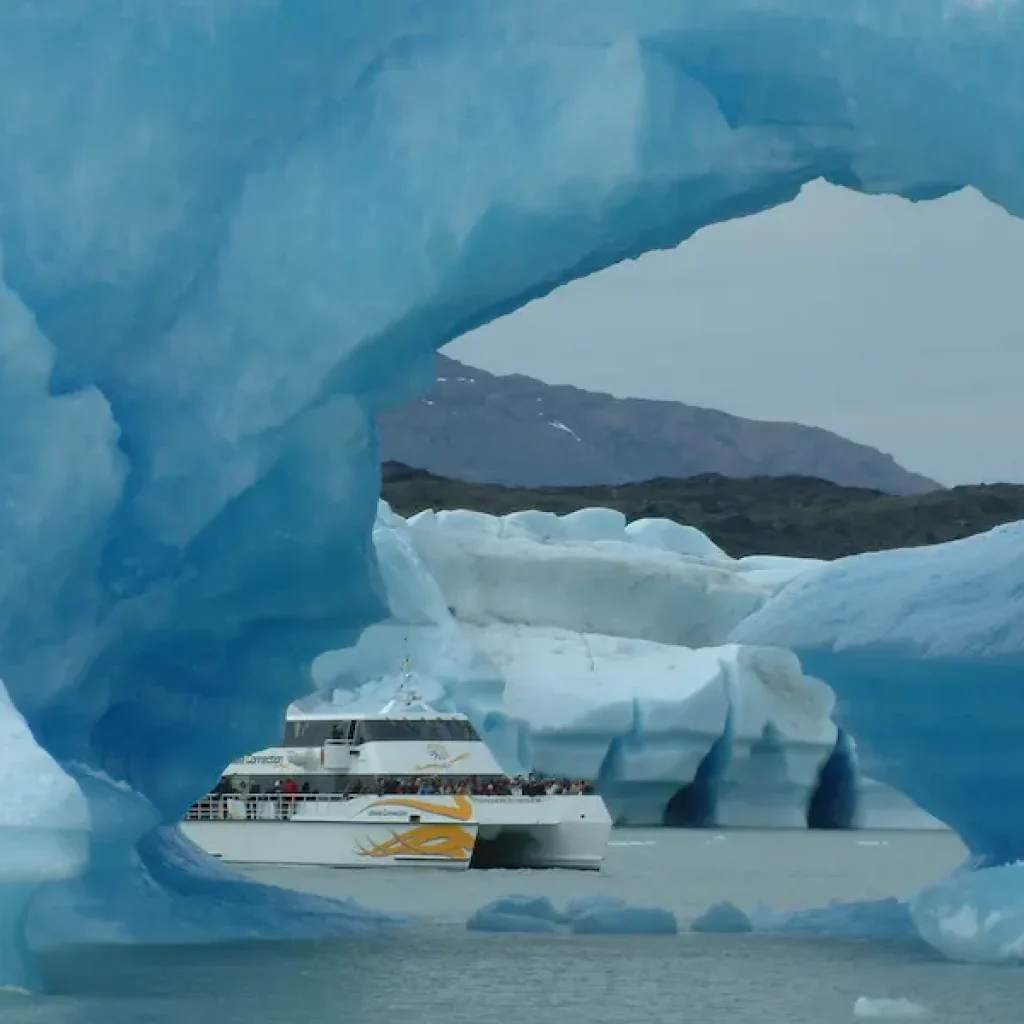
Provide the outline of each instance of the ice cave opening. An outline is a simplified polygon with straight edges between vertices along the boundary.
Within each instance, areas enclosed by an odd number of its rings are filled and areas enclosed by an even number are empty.
[[[970,185],[1017,217],[1024,214],[1023,6],[1016,3],[688,3],[550,2],[351,5],[330,0],[242,5],[226,0],[148,8],[60,1],[0,9],[0,661],[10,706],[3,723],[27,758],[4,757],[0,861],[0,983],[22,984],[31,974],[30,949],[57,937],[136,941],[300,934],[372,925],[372,913],[246,883],[183,844],[173,826],[231,758],[263,746],[277,731],[283,706],[308,688],[308,666],[319,653],[346,647],[389,612],[383,566],[372,544],[379,480],[372,415],[425,385],[435,348],[570,281],[652,250],[676,246],[702,227],[784,204],[815,178],[867,192],[931,199]],[[889,553],[835,564],[785,590],[735,627],[736,642],[794,650],[840,693],[859,745],[885,747],[894,780],[966,836],[975,856],[1003,864],[1024,856],[1024,829],[1005,818],[1023,772],[1008,725],[1024,651],[1024,530],[1007,528],[945,549]],[[920,934],[951,955],[1006,957],[1020,884],[982,871],[913,906]],[[968,938],[942,930],[949,913],[1001,899],[1000,911]],[[936,696],[921,679],[957,659]],[[992,706],[971,706],[964,689],[977,684]],[[988,783],[1001,798],[978,805],[973,795]]]

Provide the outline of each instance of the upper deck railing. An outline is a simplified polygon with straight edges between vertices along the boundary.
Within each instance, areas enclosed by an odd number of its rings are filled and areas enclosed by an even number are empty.
[[[281,820],[291,816],[298,805],[344,804],[360,794],[281,794],[275,793],[257,794],[233,793],[221,795],[209,795],[195,802],[186,814],[186,820],[193,821],[228,820]]]
[[[363,790],[338,793],[257,793],[235,792],[223,794],[210,794],[195,802],[186,814],[186,820],[193,821],[228,820],[279,820],[290,818],[298,808],[313,805],[339,805],[361,797],[410,796],[422,797],[462,795],[477,799],[514,797],[518,799],[529,800],[561,795],[590,795],[595,792],[591,783],[577,783],[564,788],[554,784],[547,785],[539,791],[532,787],[524,788],[517,786],[490,792],[478,787],[461,787],[455,792],[420,792],[414,788],[410,790],[381,786]]]

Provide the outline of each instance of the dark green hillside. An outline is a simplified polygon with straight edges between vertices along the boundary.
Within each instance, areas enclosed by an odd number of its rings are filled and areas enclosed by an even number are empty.
[[[499,515],[531,507],[563,514],[589,505],[620,509],[628,518],[663,517],[698,527],[730,554],[738,556],[755,553],[833,558],[872,550],[937,543],[965,537],[1003,523],[1024,518],[1024,486],[1000,484],[963,487],[898,497],[867,489],[845,487],[805,476],[732,478],[709,474],[682,479],[662,479],[612,486],[513,488],[448,479],[392,462],[383,466],[383,497],[404,517],[426,508],[442,509],[467,508]]]

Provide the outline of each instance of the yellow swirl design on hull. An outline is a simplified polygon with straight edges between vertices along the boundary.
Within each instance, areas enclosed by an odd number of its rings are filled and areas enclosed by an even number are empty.
[[[378,842],[368,842],[366,846],[356,848],[357,855],[379,859],[400,856],[411,856],[458,860],[466,860],[471,857],[475,842],[475,834],[457,825],[445,824],[422,824],[402,832],[393,833],[389,839]]]

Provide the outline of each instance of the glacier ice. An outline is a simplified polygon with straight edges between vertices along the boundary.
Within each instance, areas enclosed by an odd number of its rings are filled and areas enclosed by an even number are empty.
[[[655,248],[673,246],[706,225],[783,203],[818,176],[864,191],[927,199],[970,184],[1014,214],[1024,214],[1023,6],[1013,1],[727,0],[711,5],[683,0],[526,0],[451,4],[213,0],[148,5],[15,0],[0,9],[0,675],[39,746],[76,782],[88,805],[91,836],[83,886],[117,867],[140,883],[170,850],[157,839],[230,758],[274,738],[284,704],[308,689],[308,664],[318,653],[346,646],[387,610],[371,540],[378,483],[372,413],[426,383],[431,349],[570,280]],[[925,671],[960,712],[968,690],[995,688],[1000,665],[948,645],[929,659],[888,665]],[[1006,784],[968,820],[970,843],[1000,860],[1017,839],[993,834]],[[1,883],[0,906],[24,905],[32,886],[13,879]],[[949,610],[923,586],[921,597],[938,623]],[[907,746],[904,763],[935,753],[923,740]],[[934,811],[958,803],[933,786]],[[918,731],[934,738],[957,713]]]
[[[936,547],[884,552],[841,560],[796,581],[733,631],[735,641],[784,645],[798,654],[804,669],[827,680],[837,696],[836,719],[857,737],[860,761],[876,778],[895,787],[957,831],[969,849],[976,872],[941,883],[914,915],[922,935],[942,950],[964,958],[995,958],[992,949],[1010,947],[1022,900],[1011,865],[1024,859],[1024,824],[1014,810],[1024,789],[1024,760],[1020,755],[1020,725],[1024,720],[1024,692],[1019,684],[1024,670],[1024,523],[1015,523],[964,540]],[[966,915],[980,915],[978,928],[959,930],[950,922]]]
[[[936,547],[879,553],[835,562],[812,579],[799,580],[735,630],[733,638],[746,642],[782,644],[798,653],[805,668],[826,677],[839,699],[838,718],[858,737],[860,752],[881,778],[895,785],[954,827],[976,857],[999,865],[1024,858],[1024,828],[1015,816],[999,812],[1012,804],[1022,785],[1024,765],[1017,755],[1017,729],[1024,706],[1018,683],[1024,664],[1024,524],[1012,524],[972,538]]]
[[[930,944],[951,959],[977,963],[1024,963],[1024,864],[1018,863],[975,871],[966,870],[926,888],[915,896],[910,907],[916,929]]]
[[[799,559],[731,559],[697,531],[658,520],[640,520],[627,527],[621,514],[607,509],[585,509],[564,517],[517,514],[499,517],[473,512],[423,512],[405,521],[382,502],[373,536],[381,574],[389,600],[389,618],[365,631],[355,647],[323,656],[313,665],[320,693],[305,702],[310,709],[328,692],[335,703],[364,710],[379,707],[388,697],[407,658],[421,676],[417,684],[431,700],[468,712],[510,772],[532,771],[553,776],[596,778],[613,814],[625,823],[806,825],[813,796],[823,807],[818,816],[826,824],[853,824],[860,782],[851,745],[830,720],[834,697],[826,685],[805,676],[790,652],[723,644],[732,628],[797,576],[817,569],[821,562]]]

